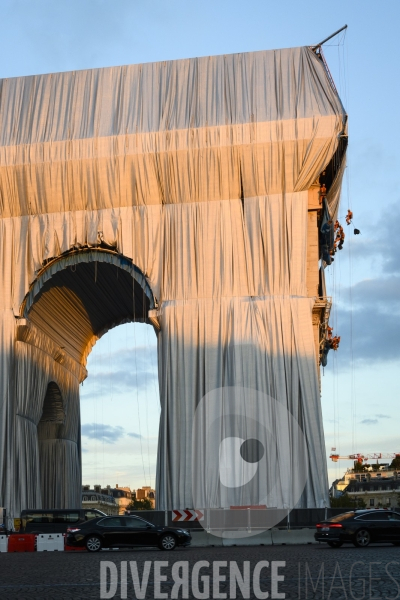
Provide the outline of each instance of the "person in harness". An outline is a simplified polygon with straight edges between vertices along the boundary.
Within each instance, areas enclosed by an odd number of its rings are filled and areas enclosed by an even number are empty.
[[[340,239],[338,247],[338,248],[340,251],[343,247],[345,236],[345,234],[342,226],[340,229]]]
[[[346,224],[349,225],[351,224],[353,217],[353,212],[349,209],[348,208],[347,214],[345,220],[346,218]]]
[[[325,185],[325,183],[322,183],[320,187],[319,204],[322,205],[323,201],[324,198],[326,197],[327,189]]]

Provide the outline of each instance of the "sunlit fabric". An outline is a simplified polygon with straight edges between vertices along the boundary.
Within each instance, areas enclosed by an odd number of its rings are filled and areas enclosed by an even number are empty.
[[[256,389],[280,401],[297,421],[306,438],[308,478],[299,506],[324,506],[329,500],[317,367],[312,326],[313,298],[306,295],[308,191],[337,151],[340,136],[346,134],[346,119],[340,99],[329,83],[324,65],[309,48],[296,48],[0,80],[0,483],[0,504],[16,515],[21,508],[36,508],[49,503],[56,507],[80,506],[81,461],[80,446],[79,385],[86,375],[86,358],[96,340],[110,328],[127,321],[147,321],[149,309],[160,326],[158,345],[161,418],[158,455],[157,508],[192,507],[192,428],[195,409],[203,396],[217,387],[238,386]],[[284,427],[276,433],[279,450],[274,470],[256,472],[267,483],[281,474],[280,465],[296,472],[298,439]],[[333,213],[337,213],[342,169],[327,199]],[[284,490],[274,497],[278,507],[290,504],[291,494]],[[57,415],[56,424],[45,420],[50,411]]]

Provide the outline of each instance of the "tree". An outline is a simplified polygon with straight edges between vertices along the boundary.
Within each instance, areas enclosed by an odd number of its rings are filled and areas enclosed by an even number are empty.
[[[138,501],[135,497],[127,507],[127,510],[153,510],[153,506],[151,501],[149,498],[145,498]]]
[[[395,457],[390,465],[390,469],[396,470],[400,470],[400,455],[396,455],[396,457]]]
[[[354,472],[366,472],[367,470],[367,466],[363,464],[358,462],[359,461],[354,461]]]
[[[365,508],[366,504],[362,498],[358,498],[356,499],[349,496],[348,493],[344,493],[337,498],[331,497],[330,502],[331,500],[331,508]]]

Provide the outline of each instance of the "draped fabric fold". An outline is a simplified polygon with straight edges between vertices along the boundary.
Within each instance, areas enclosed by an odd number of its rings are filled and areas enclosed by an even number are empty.
[[[346,156],[344,156],[340,164],[340,166],[327,196],[327,200],[329,209],[330,216],[334,222],[338,218],[338,214],[341,192],[342,183],[346,167]]]
[[[40,475],[41,488],[43,493],[43,505],[53,507],[77,507],[81,506],[81,460],[79,447],[75,441],[63,439],[57,439],[53,440],[41,440],[39,443],[39,449],[41,466]]]
[[[14,347],[15,333],[16,329],[14,316],[11,310],[0,310],[0,487],[1,494],[0,499],[0,505],[13,509],[14,505],[14,497],[15,477],[13,469],[13,454],[15,435],[15,416],[14,393],[14,361],[15,363]],[[3,275],[0,269],[0,278]]]
[[[341,141],[346,135],[347,117],[320,58],[309,48],[294,48],[0,80],[0,503],[17,517],[19,509],[49,504],[74,507],[80,503],[80,441],[79,382],[84,380],[87,355],[99,337],[114,325],[134,319],[159,324],[158,354],[161,413],[157,475],[157,503],[160,510],[193,506],[193,454],[199,454],[200,472],[208,461],[198,450],[191,430],[203,398],[215,390],[237,387],[240,408],[242,389],[254,390],[271,398],[248,422],[264,418],[266,431],[274,431],[276,460],[266,459],[253,477],[256,490],[265,490],[269,504],[280,507],[322,506],[329,501],[312,313],[314,298],[307,297],[308,211],[309,190],[332,160],[342,161],[327,199],[331,213],[336,215],[344,166]],[[205,468],[195,481],[205,489],[200,502],[223,505],[230,503],[215,474],[208,483]],[[299,461],[308,473],[297,497],[293,490]],[[249,488],[235,489],[230,501],[242,504],[252,499]],[[237,440],[253,432],[239,425]],[[98,262],[96,251],[106,257]]]
[[[80,471],[79,384],[76,378],[59,364],[48,354],[34,346],[21,342],[15,342],[16,370],[15,374],[16,388],[16,416],[15,425],[14,474],[18,488],[14,503],[15,510],[19,511],[25,507],[39,508],[43,505],[61,508],[65,506],[65,497],[69,500],[68,505],[79,503]],[[52,424],[52,405],[47,407],[47,420],[44,410],[49,384],[57,385],[60,392],[60,399],[62,407],[62,419],[60,406],[55,405],[54,410],[57,417]],[[65,455],[68,459],[68,468],[59,461]]]
[[[207,299],[163,303],[161,322],[161,340],[159,346],[159,361],[162,409],[161,423],[179,424],[179,432],[173,427],[160,429],[158,472],[159,502],[164,506],[192,506],[191,474],[192,446],[192,425],[196,406],[210,390],[232,386],[256,389],[279,401],[298,422],[308,442],[306,456],[309,472],[319,476],[309,476],[302,496],[298,500],[298,507],[323,506],[328,502],[327,476],[321,414],[311,320],[312,299],[283,296],[265,296],[214,300]],[[282,482],[299,468],[298,439],[289,440],[285,429],[275,432],[277,444],[281,449],[281,459],[286,465],[284,470],[279,460],[272,471],[260,472],[259,476],[271,490],[278,478]],[[290,502],[290,491],[285,494],[277,488],[269,499],[271,506],[294,506]],[[248,498],[240,498],[240,490],[234,504],[251,504]],[[207,485],[205,480],[201,486],[204,490],[204,506],[209,506],[206,494]]]
[[[3,216],[94,210],[124,206],[207,201],[241,197],[241,189],[247,197],[281,192],[284,181],[284,191],[300,191],[308,188],[329,161],[337,146],[338,136],[345,128],[342,104],[330,85],[323,64],[309,48],[294,48],[274,51],[239,54],[11,79],[1,81],[0,174],[1,209]]]

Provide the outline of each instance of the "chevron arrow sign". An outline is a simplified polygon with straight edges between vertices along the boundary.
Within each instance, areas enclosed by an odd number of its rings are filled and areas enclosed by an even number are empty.
[[[176,509],[172,511],[173,515],[173,522],[180,521],[180,522],[197,521],[202,521],[204,518],[204,514],[201,510],[186,509],[182,509],[178,510]]]

